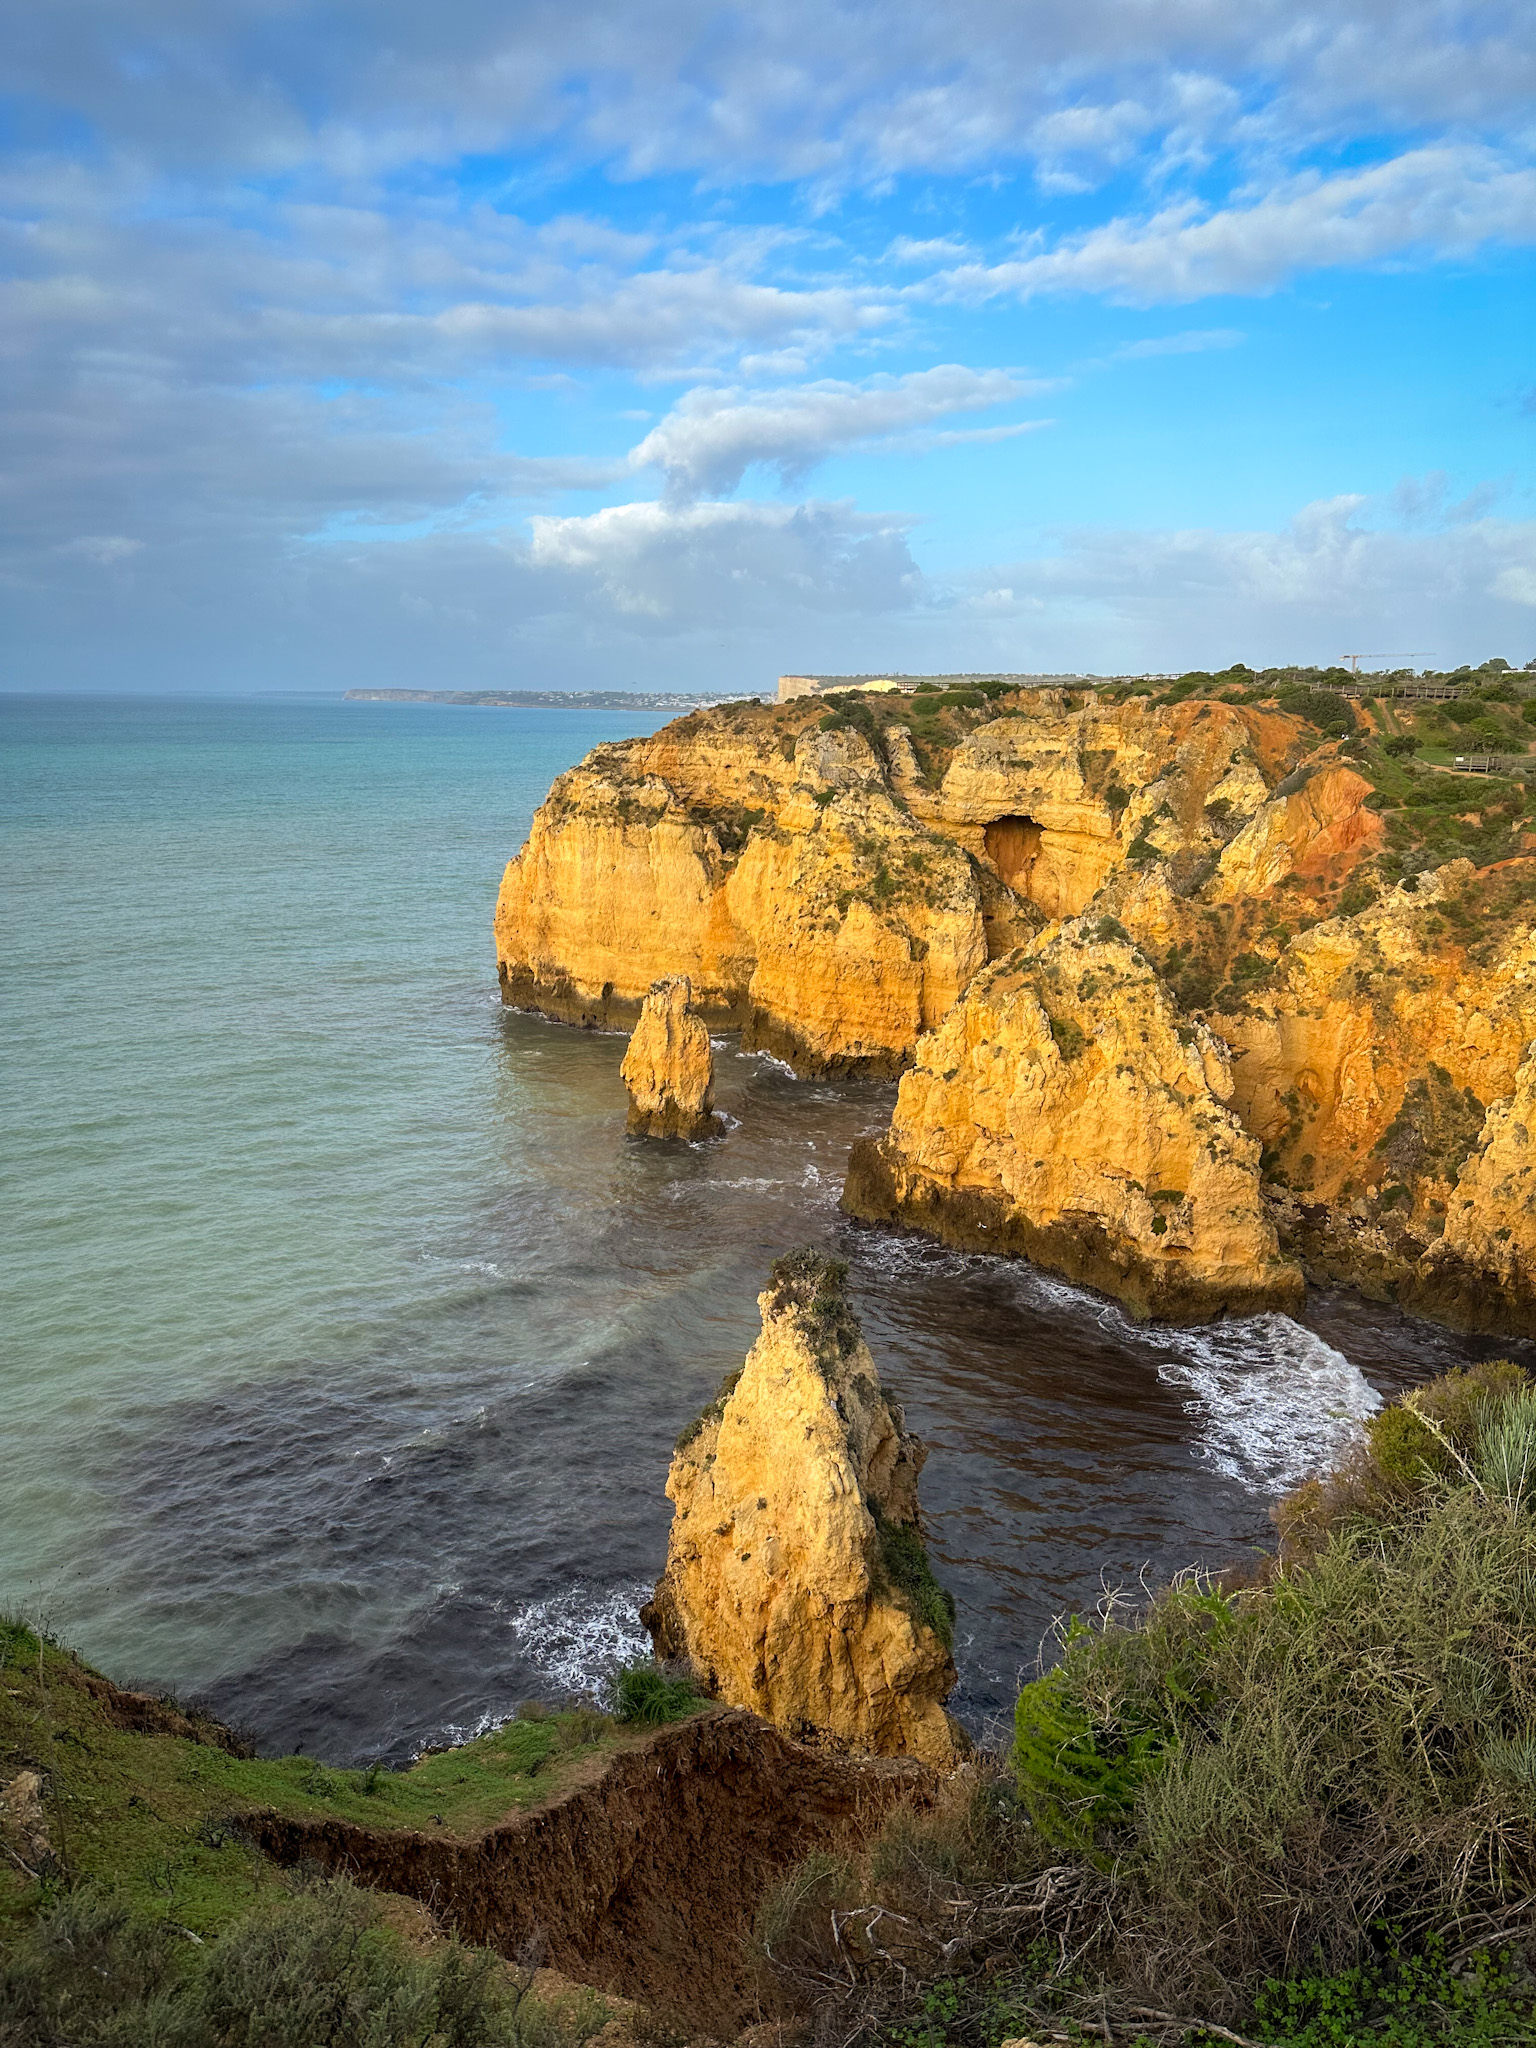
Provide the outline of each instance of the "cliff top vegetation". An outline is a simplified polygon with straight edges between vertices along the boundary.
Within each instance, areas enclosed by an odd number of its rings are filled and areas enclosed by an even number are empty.
[[[1073,2019],[1123,2041],[1191,2012],[1228,2027],[1225,2038],[1330,2048],[1531,2039],[1536,2028],[1536,1641],[1529,1610],[1536,1569],[1536,1394],[1519,1368],[1498,1362],[1431,1383],[1379,1412],[1358,1451],[1276,1509],[1281,1549],[1226,1578],[1186,1572],[1143,1605],[1110,1597],[1097,1615],[1063,1623],[1057,1664],[1021,1692],[1009,1773],[985,1769],[936,1816],[892,1823],[865,1856],[809,1864],[764,1908],[759,1937],[790,1994],[838,2008],[838,2038],[989,2048],[1005,2035],[1042,2034]]]
[[[669,1701],[659,1717],[650,1696],[615,1695],[616,1717],[582,1705],[554,1713],[530,1704],[517,1718],[465,1745],[429,1754],[405,1768],[335,1769],[300,1754],[264,1759],[216,1724],[160,1700],[116,1688],[60,1645],[13,1620],[0,1624],[0,1793],[25,1773],[36,1778],[32,1825],[0,1827],[0,1926],[28,1917],[59,1887],[102,1882],[126,1905],[168,1915],[196,1935],[213,1933],[280,1881],[279,1873],[251,1844],[244,1823],[255,1812],[353,1823],[375,1832],[414,1831],[468,1839],[510,1814],[545,1804],[605,1756],[635,1744],[656,1720],[703,1705],[695,1696]]]

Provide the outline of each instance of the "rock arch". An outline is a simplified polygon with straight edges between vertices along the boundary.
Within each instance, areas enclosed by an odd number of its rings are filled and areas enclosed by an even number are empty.
[[[983,834],[985,851],[1003,879],[1019,896],[1032,897],[1031,882],[1034,868],[1043,840],[1043,827],[1034,820],[1021,814],[1006,814],[986,825]]]

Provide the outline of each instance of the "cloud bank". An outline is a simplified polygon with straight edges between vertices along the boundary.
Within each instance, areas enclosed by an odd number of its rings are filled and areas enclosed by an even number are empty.
[[[1211,8],[1205,0],[803,4],[730,13],[712,0],[518,6],[447,0],[426,14],[402,0],[60,0],[16,13],[0,63],[12,123],[0,166],[0,602],[12,684],[368,680],[374,670],[503,675],[520,659],[573,682],[735,660],[755,686],[781,666],[903,659],[1160,663],[1209,635],[1257,657],[1305,641],[1374,638],[1377,616],[1398,607],[1392,640],[1462,651],[1524,631],[1532,602],[1522,384],[1479,391],[1511,449],[1490,458],[1491,430],[1429,427],[1494,325],[1475,326],[1482,282],[1527,275],[1536,232],[1535,51],[1523,10],[1501,0]],[[1467,278],[1467,321],[1399,402],[1402,444],[1337,461],[1325,431],[1303,465],[1309,394],[1278,385],[1316,342],[1301,299],[1345,285],[1364,305],[1414,279],[1427,332]],[[1219,475],[1216,393],[1243,441],[1249,482],[1214,523],[1193,523],[1179,483],[1204,443]],[[1383,501],[1393,475],[1440,466],[1487,493],[1477,517]]]

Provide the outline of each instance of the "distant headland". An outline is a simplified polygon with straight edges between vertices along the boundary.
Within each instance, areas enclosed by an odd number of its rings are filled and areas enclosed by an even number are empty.
[[[684,711],[743,700],[758,701],[758,693],[734,692],[646,692],[625,690],[463,691],[435,691],[396,689],[351,689],[344,693],[347,701],[430,703],[498,708],[572,708],[602,710],[650,709]]]

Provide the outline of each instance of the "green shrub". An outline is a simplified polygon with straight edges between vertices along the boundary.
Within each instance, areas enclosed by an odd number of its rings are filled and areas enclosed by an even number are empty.
[[[704,1697],[694,1680],[683,1676],[670,1676],[652,1663],[638,1663],[622,1669],[613,1679],[610,1690],[610,1710],[614,1720],[627,1725],[653,1727],[686,1718],[701,1706]]]
[[[825,1354],[824,1363],[850,1355],[860,1339],[860,1327],[846,1291],[848,1263],[830,1258],[813,1248],[805,1248],[781,1256],[770,1266],[771,1313],[779,1316],[796,1310],[817,1352]]]
[[[1269,1983],[1256,2000],[1256,2018],[1265,2038],[1292,2048],[1364,2048],[1469,2048],[1531,2039],[1532,2017],[1529,1976],[1511,1953],[1476,1950],[1465,1960],[1452,1955],[1443,1939],[1432,1936],[1415,1946],[1397,1930],[1368,1962],[1331,1976],[1310,1974]]]
[[[1073,1018],[1049,1016],[1048,1021],[1052,1037],[1063,1057],[1070,1061],[1077,1059],[1088,1045],[1088,1035]]]
[[[1322,1973],[1360,1967],[1382,1915],[1424,1931],[1449,1930],[1471,1917],[1516,1912],[1536,1888],[1536,1400],[1516,1368],[1500,1362],[1431,1383],[1373,1422],[1366,1448],[1288,1507],[1288,1563],[1259,1584],[1231,1592],[1175,1584],[1140,1615],[1068,1632],[1059,1666],[1022,1695],[1015,1758],[1020,1794],[1044,1832],[1115,1869],[1115,1920],[1157,1964],[1165,1996],[1229,1995],[1265,1975],[1292,1975],[1315,1954]]]
[[[1281,710],[1303,719],[1328,736],[1341,737],[1355,733],[1359,722],[1349,701],[1327,690],[1301,685],[1287,685],[1276,693]]]
[[[910,1524],[890,1522],[872,1505],[876,1527],[880,1570],[887,1584],[905,1599],[917,1620],[931,1629],[947,1649],[952,1649],[956,1608],[952,1594],[937,1581],[919,1531]]]
[[[1086,1705],[1076,1695],[1068,1675],[1059,1667],[1023,1688],[1016,1703],[1013,1756],[1022,1801],[1040,1837],[1053,1848],[1091,1849],[1098,1831],[1128,1818],[1142,1776],[1159,1754],[1163,1741],[1150,1730],[1101,1736]]]
[[[530,1997],[532,1968],[509,1971],[493,1953],[452,1942],[419,1959],[376,1923],[376,1902],[344,1882],[325,1882],[243,1916],[214,1943],[189,1946],[180,1931],[88,1886],[65,1894],[0,1952],[0,2038],[8,2048],[318,2048],[577,2048],[607,2020],[600,2000],[578,2000],[558,2009]]]

